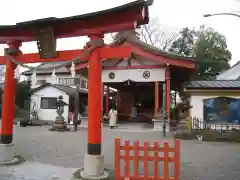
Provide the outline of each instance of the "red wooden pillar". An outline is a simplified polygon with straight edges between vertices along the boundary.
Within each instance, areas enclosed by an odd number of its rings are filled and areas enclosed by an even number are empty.
[[[104,83],[102,83],[101,86],[101,98],[102,96],[101,101],[101,116],[102,114],[101,118],[101,122],[102,124],[104,120],[103,117],[103,113],[105,113],[104,110],[103,105],[104,107],[104,102],[103,104],[104,100],[103,102],[104,96]]]
[[[157,111],[158,113],[159,105],[159,83],[157,80],[155,83],[155,100],[154,113],[154,117],[156,117]]]
[[[116,105],[116,107],[119,108],[119,90],[117,90]]]
[[[176,99],[177,93],[175,90],[174,95],[174,107],[176,107],[177,103]]]
[[[2,144],[8,144],[12,143],[13,137],[13,127],[14,115],[15,103],[16,85],[16,81],[14,78],[14,71],[16,67],[16,65],[9,60],[6,63],[6,69],[4,85],[3,105],[2,112],[2,116],[1,133],[1,137],[0,139]],[[8,43],[9,49],[19,51],[19,47],[21,46],[21,43],[17,41],[13,41],[15,42],[10,42]],[[17,55],[18,54],[14,55],[16,57]]]
[[[101,131],[101,123],[102,113],[101,115],[102,109],[102,85],[101,74],[102,70],[100,58],[99,53],[100,48],[98,48],[93,51],[89,60],[88,79],[88,149],[87,151],[89,155],[101,155],[101,140],[102,136]],[[95,40],[103,37],[98,35],[89,36],[91,40]]]
[[[171,106],[171,94],[170,79],[170,70],[168,66],[165,71],[165,77],[166,89],[165,91],[166,95],[165,93],[166,99],[166,111],[168,114],[168,120],[170,120]]]
[[[107,85],[106,94],[106,108],[105,106],[106,110],[106,115],[108,115],[109,111],[109,88]]]

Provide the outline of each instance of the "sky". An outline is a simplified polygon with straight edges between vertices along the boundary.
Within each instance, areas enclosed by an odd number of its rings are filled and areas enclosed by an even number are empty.
[[[188,27],[198,27],[204,24],[209,27],[211,27],[223,34],[227,39],[228,48],[232,53],[232,59],[230,63],[232,65],[240,60],[240,53],[238,53],[238,38],[240,41],[240,18],[232,16],[216,16],[205,18],[204,19],[203,14],[226,12],[232,12],[230,11],[240,10],[240,2],[236,3],[237,0],[154,0],[154,4],[150,8],[150,17],[158,17],[160,24],[166,27],[170,27],[171,31],[175,31],[181,28]],[[106,9],[124,4],[135,0],[69,0],[65,1],[49,0],[34,1],[34,0],[10,0],[1,2],[1,7],[7,7],[5,8],[1,8],[0,15],[0,25],[7,25],[25,21],[49,17],[64,17],[88,13]],[[86,36],[81,38],[60,39],[57,44],[57,49],[62,50],[82,48],[87,40]],[[35,42],[24,43],[20,49],[25,53],[37,52],[37,47]],[[3,50],[6,45],[0,45],[0,55],[3,55]]]

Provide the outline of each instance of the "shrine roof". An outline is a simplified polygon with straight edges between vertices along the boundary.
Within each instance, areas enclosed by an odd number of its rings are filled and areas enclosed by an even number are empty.
[[[236,80],[211,80],[207,81],[193,81],[185,82],[184,87],[187,89],[240,89],[240,81]]]
[[[116,22],[117,23],[137,22],[137,25],[142,25],[148,23],[149,19],[148,11],[148,7],[153,3],[153,0],[137,0],[127,4],[109,9],[80,15],[62,18],[52,17],[40,19],[28,21],[16,23],[15,25],[0,25],[0,43],[5,43],[9,40],[31,41],[35,40],[36,32],[36,28],[41,27],[52,26],[55,30],[55,36],[58,38],[81,36],[87,35],[95,29],[100,28],[106,27],[108,25],[112,25],[116,26]],[[105,33],[105,31],[114,32],[111,30],[106,28],[101,30]],[[118,27],[116,30],[121,28],[118,23]],[[115,22],[111,20],[115,17]],[[131,17],[125,17],[131,14]],[[142,17],[138,16],[142,13]],[[105,20],[109,17],[107,21]],[[109,18],[111,19],[109,22]]]
[[[75,95],[76,93],[76,88],[70,86],[55,84],[46,83],[32,90],[32,93],[36,92],[46,87],[53,87],[62,91],[69,95]],[[87,94],[88,92],[87,90],[79,89],[80,94],[81,93],[83,93]]]
[[[145,50],[157,55],[161,55],[166,57],[179,59],[181,60],[185,60],[195,62],[197,61],[192,57],[180,56],[176,54],[171,53],[160,49],[156,47],[146,43],[141,40],[136,35],[137,33],[132,30],[129,31],[126,31],[118,33],[115,37],[115,42],[114,40],[113,44],[120,44],[125,41],[127,41]]]
[[[41,64],[37,66],[36,71],[36,74],[47,74],[52,73],[52,72],[55,67],[55,73],[70,73],[70,72],[67,68],[62,66],[63,65],[67,62],[65,61],[58,61],[60,62],[55,62],[41,63]],[[33,70],[27,70],[22,73],[22,75],[24,75],[28,76],[33,74]],[[46,68],[46,70],[38,69],[37,68]]]
[[[152,4],[152,2],[150,1],[141,0],[138,0],[116,7],[100,11],[90,13],[79,15],[67,17],[62,18],[52,17],[40,19],[28,21],[22,22],[17,23],[15,26],[18,27],[27,27],[33,25],[34,25],[37,23],[61,23],[65,21],[79,20],[84,19],[93,18],[96,16],[102,15],[115,12],[121,11],[140,5],[148,6]],[[140,23],[137,25],[140,25],[148,23],[148,17],[142,21],[137,22]],[[3,27],[12,27],[10,26],[0,26],[0,28]]]

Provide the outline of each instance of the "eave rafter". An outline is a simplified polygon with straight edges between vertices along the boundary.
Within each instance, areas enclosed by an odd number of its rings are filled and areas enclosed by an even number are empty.
[[[181,67],[191,69],[196,69],[196,63],[194,61],[181,59],[179,58],[167,57],[163,55],[157,55],[141,48],[137,47],[137,46],[130,43],[125,43],[124,45],[130,46],[134,55],[137,56],[143,57],[151,61],[153,61],[159,64],[167,64],[173,66]]]

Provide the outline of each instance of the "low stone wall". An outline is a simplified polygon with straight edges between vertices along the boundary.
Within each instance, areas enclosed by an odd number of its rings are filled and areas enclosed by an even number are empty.
[[[183,132],[178,132],[175,134],[175,138],[178,139],[189,140],[198,139],[204,141],[217,141],[234,142],[240,142],[240,131],[236,130],[228,130],[224,131],[207,129],[202,129],[204,130],[195,130]]]

